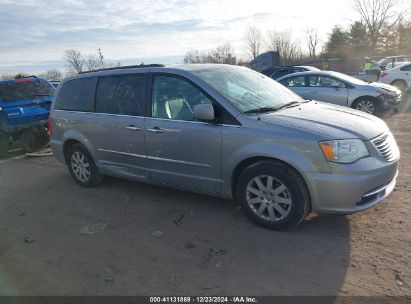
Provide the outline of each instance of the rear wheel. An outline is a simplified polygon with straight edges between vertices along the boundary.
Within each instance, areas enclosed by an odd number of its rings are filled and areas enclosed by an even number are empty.
[[[295,171],[282,163],[271,161],[264,161],[252,165],[245,169],[238,178],[236,190],[236,195],[246,213],[253,221],[262,226],[274,230],[281,230],[290,229],[296,226],[304,220],[308,213],[310,208],[310,196],[304,181]]]
[[[407,83],[403,80],[396,80],[392,82],[392,85],[399,89],[401,91],[405,91],[407,88]]]
[[[361,98],[354,103],[353,108],[367,113],[370,114],[375,115],[379,113],[380,109],[379,105],[376,100],[375,100],[371,98]]]
[[[8,138],[5,133],[0,130],[0,157],[4,157],[7,156],[9,147],[9,142]]]
[[[86,187],[94,187],[100,184],[103,180],[103,176],[98,170],[90,154],[84,146],[80,144],[75,144],[69,148],[66,156],[66,160],[69,171],[75,182],[81,186]]]
[[[27,153],[31,153],[36,152],[44,148],[49,144],[50,138],[46,128],[42,127],[35,127],[24,131],[21,137],[23,151]]]

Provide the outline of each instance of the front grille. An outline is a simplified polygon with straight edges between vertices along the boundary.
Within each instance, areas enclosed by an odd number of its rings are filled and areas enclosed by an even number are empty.
[[[399,150],[394,138],[392,134],[391,133],[387,133],[380,136],[372,140],[372,141],[382,156],[388,161],[392,161],[396,160],[399,156]]]

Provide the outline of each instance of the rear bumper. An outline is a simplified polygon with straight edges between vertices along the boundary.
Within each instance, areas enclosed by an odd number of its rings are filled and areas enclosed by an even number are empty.
[[[340,214],[349,214],[359,212],[365,210],[374,206],[387,197],[393,190],[395,186],[398,173],[398,161],[389,163],[370,157],[369,158],[360,160],[356,164],[344,165],[337,165],[339,171],[333,174],[321,173],[315,173],[307,175],[312,201],[312,206],[313,212],[319,213]],[[342,166],[346,167],[341,170]]]
[[[50,146],[52,150],[54,156],[60,161],[64,163],[65,163],[65,159],[64,155],[63,146],[62,142],[54,139],[52,138],[50,141]]]

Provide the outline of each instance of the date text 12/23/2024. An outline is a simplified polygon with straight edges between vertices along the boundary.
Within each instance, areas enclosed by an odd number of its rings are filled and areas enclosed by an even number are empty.
[[[156,297],[150,297],[150,303],[258,303],[256,298],[252,297],[236,296],[231,297],[221,296],[205,296],[187,297],[181,296],[183,297],[165,297],[160,296]]]

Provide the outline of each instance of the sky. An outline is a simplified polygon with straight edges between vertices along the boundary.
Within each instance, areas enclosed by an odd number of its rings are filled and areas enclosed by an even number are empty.
[[[254,24],[264,33],[271,31],[288,31],[304,45],[304,31],[308,28],[316,28],[323,43],[334,25],[339,24],[343,26],[358,18],[353,11],[351,1],[339,0],[295,0],[291,1],[261,0],[129,0],[60,0],[56,1],[30,0],[0,0],[0,72],[47,69],[54,67],[64,68],[63,57],[65,50],[75,48],[85,54],[94,53],[101,47],[105,58],[124,63],[180,63],[188,50],[206,50],[228,41],[234,46],[238,58],[245,56],[244,34],[249,25]]]

